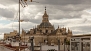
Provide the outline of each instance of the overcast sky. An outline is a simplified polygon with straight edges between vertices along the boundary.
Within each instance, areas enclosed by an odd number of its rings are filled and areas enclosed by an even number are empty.
[[[49,15],[49,19],[51,23],[51,24],[55,26],[56,29],[59,24],[60,28],[65,27],[68,29],[69,27],[70,31],[71,29],[74,35],[77,34],[91,34],[91,0],[33,0],[40,3],[38,3],[32,2],[32,3],[28,1],[26,6],[24,9],[21,5],[21,19],[26,21],[22,22],[21,23],[21,29],[24,28],[22,29],[28,30],[34,27],[42,22],[42,15],[44,14],[45,6],[47,7],[47,14]],[[3,38],[3,34],[6,33],[12,32],[14,30],[18,30],[18,0],[0,0],[0,38]]]

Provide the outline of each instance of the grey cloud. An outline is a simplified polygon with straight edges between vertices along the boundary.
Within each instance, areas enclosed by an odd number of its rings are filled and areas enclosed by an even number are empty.
[[[35,16],[37,16],[38,12],[42,12],[40,13],[44,14],[44,7],[47,6],[47,12],[49,16],[50,21],[51,20],[56,19],[56,20],[60,20],[61,23],[60,24],[60,26],[71,24],[72,25],[71,23],[74,23],[75,21],[74,22],[70,22],[70,20],[67,22],[68,21],[64,22],[63,21],[62,23],[60,19],[73,19],[73,20],[77,18],[79,19],[83,18],[80,16],[84,13],[81,12],[86,9],[89,9],[91,6],[90,7],[91,3],[90,4],[91,0],[34,0],[39,2],[41,3],[37,5],[37,3],[29,3],[28,1],[28,6],[35,5],[36,8],[31,7],[33,8],[30,10],[35,9],[37,9],[37,11],[35,10],[32,14],[31,11],[29,11],[30,15],[23,15],[22,18],[23,19],[27,21],[29,21],[36,24],[40,24],[42,19],[42,15],[38,16],[38,19],[35,19]],[[78,27],[72,27],[71,31],[72,29],[74,33],[82,33],[89,32],[91,29],[90,30],[91,27],[89,26],[81,26],[83,27],[80,26]],[[9,18],[14,17],[15,13],[14,15],[14,11],[12,12],[11,10],[5,9],[1,9],[0,7],[0,14],[1,16]],[[7,0],[9,1],[4,0],[0,0],[0,3],[5,5],[18,4],[18,0]],[[82,24],[85,23],[83,24],[87,23],[88,20],[84,19],[85,20],[81,20],[81,22],[79,21],[80,22],[76,24],[84,25]],[[77,32],[73,30],[76,29],[78,30],[79,28],[80,32]],[[58,24],[57,23],[54,24],[57,28]],[[5,30],[7,31],[6,28]],[[29,8],[31,8],[30,6]],[[89,22],[91,22],[90,20]]]
[[[4,17],[8,17],[9,18],[14,17],[14,12],[9,10],[10,9],[6,9],[0,8],[0,15]]]
[[[25,19],[24,18],[25,22],[31,21],[30,22],[37,24],[41,23],[41,20],[39,19],[33,19],[27,20],[29,19]]]
[[[82,14],[81,11],[74,11],[72,12],[68,11],[70,12],[64,11],[62,12],[59,10],[58,9],[56,13],[54,10],[54,13],[50,12],[49,17],[51,19],[71,19],[76,18],[80,18]],[[60,12],[59,13],[59,11],[60,11]]]
[[[89,25],[87,26],[83,25],[85,26],[81,26],[71,27],[71,28],[74,34],[88,34],[91,30],[91,26]],[[78,31],[73,31],[75,30],[80,30]]]
[[[63,5],[74,4],[74,5],[77,4],[88,4],[88,3],[91,4],[90,1],[91,3],[91,0],[55,0],[57,1],[53,0],[48,0],[40,2],[43,4],[47,4],[56,5]],[[37,1],[39,0],[35,0]]]
[[[91,5],[87,4],[79,4],[77,5],[69,4],[67,5],[58,5],[48,6],[50,7],[54,7],[52,8],[57,9],[65,11],[81,11],[85,9],[90,8]]]
[[[12,31],[14,29],[8,28],[2,28],[1,30],[0,28],[0,32],[3,33],[8,33]]]
[[[35,1],[40,2],[40,4],[44,4],[53,5],[62,5],[75,4],[73,5],[79,4],[91,4],[90,1],[91,3],[91,0],[55,0],[57,1],[53,0],[32,0]],[[19,0],[7,0],[9,1],[4,0],[0,0],[1,3],[4,4],[14,4],[18,3]],[[34,2],[34,4],[35,4],[35,3]]]
[[[72,3],[78,3],[78,1],[80,2],[81,1],[81,3],[78,4],[84,3],[82,2],[83,0],[76,0],[76,1],[75,0],[57,0],[57,1],[55,1],[53,0],[51,1],[51,0],[43,0],[44,1],[38,0],[39,1],[47,3],[46,2],[50,2],[50,4],[51,4],[51,2],[53,3],[55,3],[55,2],[60,2],[60,4],[59,5],[47,5],[48,6],[47,9],[48,11],[47,12],[49,13],[49,15],[51,18],[50,19],[61,19],[64,18],[64,17],[68,19],[68,18],[79,18],[81,16],[81,13],[78,12],[80,12],[86,8],[86,9],[89,7],[88,5],[73,5],[71,4],[69,6],[68,5],[65,5],[63,6],[63,5],[61,5],[62,3],[64,3],[64,4],[66,3],[67,4],[67,3],[71,3],[72,2]],[[43,5],[36,5],[36,7],[38,8],[38,11],[37,12],[43,11],[44,8],[43,8],[44,6]],[[70,13],[74,13],[75,12],[75,15],[74,16],[71,16],[71,15],[66,15]],[[18,2],[18,1],[11,1],[11,2]],[[61,14],[61,11],[64,12]],[[13,14],[10,15],[13,16]],[[63,2],[61,3],[61,2]],[[51,9],[51,8],[53,8]],[[9,15],[9,13],[8,14]],[[58,14],[58,13],[60,13]],[[85,0],[84,0],[85,1]],[[72,8],[71,7],[72,7]],[[36,9],[36,8],[35,8]],[[2,13],[3,14],[3,13]],[[6,14],[7,15],[7,14]],[[64,14],[64,15],[63,15]]]
[[[4,0],[0,0],[0,4],[6,5],[17,4],[18,4],[18,0],[6,0],[8,1]]]
[[[72,33],[75,33],[73,35],[77,34],[75,35],[79,34],[77,35],[82,34],[86,34],[88,32],[82,32],[76,31],[72,31]]]
[[[56,8],[52,9],[50,7],[47,8],[47,13],[48,13],[48,15],[49,15],[50,19],[62,19],[62,18],[79,18],[81,16],[82,13],[81,13],[81,11],[70,11],[70,10],[69,11],[65,11],[60,9],[56,9]],[[1,9],[1,11],[0,12],[4,12],[4,13],[1,13],[2,16],[4,16],[4,17],[14,17],[14,12],[7,9]],[[43,5],[39,7],[37,6],[39,8],[37,9],[38,11],[36,11],[36,12],[31,14],[31,11],[29,11],[30,12],[30,15],[36,15],[37,13],[42,11],[42,14],[44,14],[44,6]],[[25,16],[25,17],[29,17],[29,16]],[[5,10],[3,11],[3,10]],[[73,14],[73,16],[72,15]],[[36,8],[35,8],[36,9]],[[24,17],[24,16],[23,17]]]
[[[89,25],[87,26],[80,26],[78,27],[80,31],[81,30],[84,32],[90,32],[91,30],[91,26]]]
[[[29,15],[23,15],[21,19],[22,19],[26,22],[30,21],[31,22],[37,24],[41,22],[42,20],[42,15],[38,15],[37,17],[39,18],[36,18],[36,15],[38,14],[31,14]]]

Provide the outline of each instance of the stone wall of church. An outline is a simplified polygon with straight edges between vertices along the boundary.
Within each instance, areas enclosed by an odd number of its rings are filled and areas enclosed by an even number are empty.
[[[40,42],[43,42],[43,37],[41,36],[34,36],[34,41],[35,45],[40,45]]]
[[[64,42],[64,39],[67,38],[67,40],[70,40],[70,37],[64,36],[58,36],[60,37],[54,36],[34,36],[34,39],[35,45],[39,45],[41,41],[42,44],[46,44],[51,45],[51,44],[58,45],[58,39],[59,39],[61,44],[65,43]],[[45,40],[49,41],[46,43]]]

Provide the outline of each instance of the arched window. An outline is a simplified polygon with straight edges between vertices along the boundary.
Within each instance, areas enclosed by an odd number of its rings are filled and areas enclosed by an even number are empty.
[[[42,32],[42,30],[39,31]]]
[[[46,33],[48,33],[48,30],[46,30]]]

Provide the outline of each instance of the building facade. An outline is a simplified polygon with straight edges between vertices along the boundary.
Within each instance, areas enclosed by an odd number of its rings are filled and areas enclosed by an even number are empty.
[[[36,27],[32,29],[31,29],[27,32],[23,29],[22,28],[21,40],[27,42],[28,42],[29,38],[29,37],[34,36],[34,41],[35,45],[39,45],[40,43],[41,41],[41,43],[50,45],[55,44],[57,45],[58,43],[58,38],[60,41],[62,45],[64,43],[64,39],[67,38],[67,40],[71,40],[70,39],[72,35],[72,32],[69,28],[67,29],[63,27],[64,28],[60,28],[59,25],[57,29],[55,29],[54,25],[53,25],[50,23],[48,18],[50,17],[48,16],[46,11],[46,7],[45,6],[45,11],[43,16],[41,17],[43,18],[41,23],[38,25],[36,26],[38,27]]]

